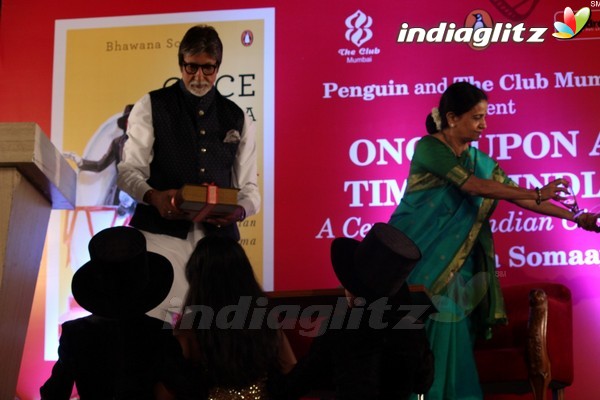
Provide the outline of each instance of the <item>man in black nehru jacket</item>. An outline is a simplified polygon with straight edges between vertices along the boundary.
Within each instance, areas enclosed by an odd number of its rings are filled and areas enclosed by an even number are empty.
[[[146,237],[149,250],[162,254],[171,261],[175,272],[173,287],[163,303],[148,314],[172,322],[185,296],[188,287],[184,274],[185,265],[198,240],[208,234],[221,234],[240,239],[236,223],[258,212],[260,205],[260,195],[257,184],[255,127],[240,107],[220,94],[214,85],[221,65],[223,48],[218,33],[211,26],[194,26],[187,31],[180,44],[178,55],[181,78],[171,85],[148,93],[136,103],[129,116],[127,132],[128,139],[124,146],[123,159],[118,166],[118,186],[133,197],[138,203],[130,224],[141,230]],[[214,184],[219,187],[239,188],[237,209],[229,215],[196,222],[188,221],[172,200],[177,190],[189,183],[196,184]]]

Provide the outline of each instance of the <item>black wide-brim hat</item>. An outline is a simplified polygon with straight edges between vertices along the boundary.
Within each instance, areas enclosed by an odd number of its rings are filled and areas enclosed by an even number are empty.
[[[78,269],[72,279],[72,292],[75,299],[80,306],[93,314],[109,318],[127,318],[148,312],[160,304],[168,294],[172,285],[174,275],[172,265],[164,256],[146,250],[146,238],[136,228],[124,227],[113,227],[101,231],[91,238],[89,245],[90,260]]]
[[[331,246],[331,260],[334,271],[342,286],[356,296],[363,297],[368,300],[375,300],[382,297],[393,297],[405,282],[408,276],[421,257],[421,252],[415,243],[400,230],[386,223],[375,223],[362,241],[344,237],[334,239]]]

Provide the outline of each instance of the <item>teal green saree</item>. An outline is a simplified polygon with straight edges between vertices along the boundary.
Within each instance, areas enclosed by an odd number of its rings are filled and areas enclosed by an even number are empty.
[[[472,350],[477,333],[489,338],[492,325],[506,322],[501,291],[495,272],[495,253],[489,219],[496,205],[496,200],[472,196],[460,190],[460,186],[473,174],[479,177],[514,185],[494,160],[474,147],[470,148],[458,157],[443,143],[433,136],[426,136],[419,141],[412,160],[407,188],[401,202],[391,217],[390,223],[405,232],[420,248],[423,256],[409,277],[409,283],[424,285],[428,290],[439,312],[431,315],[426,323],[427,334],[435,357],[435,381],[426,398],[443,400],[460,399],[482,399],[482,396]]]

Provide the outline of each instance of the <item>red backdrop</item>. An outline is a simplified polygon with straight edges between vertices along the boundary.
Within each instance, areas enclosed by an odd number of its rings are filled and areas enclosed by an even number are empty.
[[[271,7],[275,9],[275,137],[274,289],[324,288],[338,285],[329,264],[329,246],[334,235],[360,238],[373,222],[387,221],[403,189],[414,139],[423,135],[425,117],[447,84],[466,77],[483,85],[495,107],[487,120],[489,128],[478,145],[499,161],[504,170],[524,186],[535,187],[562,175],[572,179],[583,207],[600,206],[600,180],[598,173],[600,150],[600,119],[596,110],[600,90],[600,59],[596,56],[600,35],[598,24],[600,9],[592,8],[593,27],[580,38],[559,41],[551,36],[554,20],[561,20],[566,5],[576,10],[591,4],[583,1],[510,1],[446,2],[431,0],[426,8],[412,2],[314,1],[290,2],[274,1],[227,1],[227,8]],[[591,365],[600,355],[595,339],[600,336],[600,324],[595,317],[600,309],[599,236],[575,230],[555,219],[549,225],[534,215],[503,203],[494,214],[499,272],[502,284],[540,280],[560,281],[570,287],[574,295],[575,383],[568,391],[570,398],[588,399],[599,387]],[[41,0],[3,0],[0,29],[0,121],[36,121],[50,137],[54,22],[60,19],[214,10],[224,8],[221,2],[184,0],[177,2],[114,1],[94,2],[62,1],[59,5]],[[478,8],[503,28],[505,42],[492,43],[479,51],[462,42],[398,43],[401,27],[439,28],[443,22],[461,28]],[[37,398],[37,389],[48,375],[52,364],[42,360],[43,305],[45,282],[40,279],[18,389],[22,399]],[[526,42],[537,28],[547,28],[539,43]],[[511,29],[523,27],[522,42]]]

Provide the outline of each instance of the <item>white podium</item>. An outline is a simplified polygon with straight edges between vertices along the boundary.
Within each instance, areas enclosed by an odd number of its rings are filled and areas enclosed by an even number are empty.
[[[25,340],[51,209],[71,209],[75,206],[76,186],[76,173],[58,151],[36,123],[0,123],[0,357],[2,368],[0,375],[0,399],[14,399]]]

